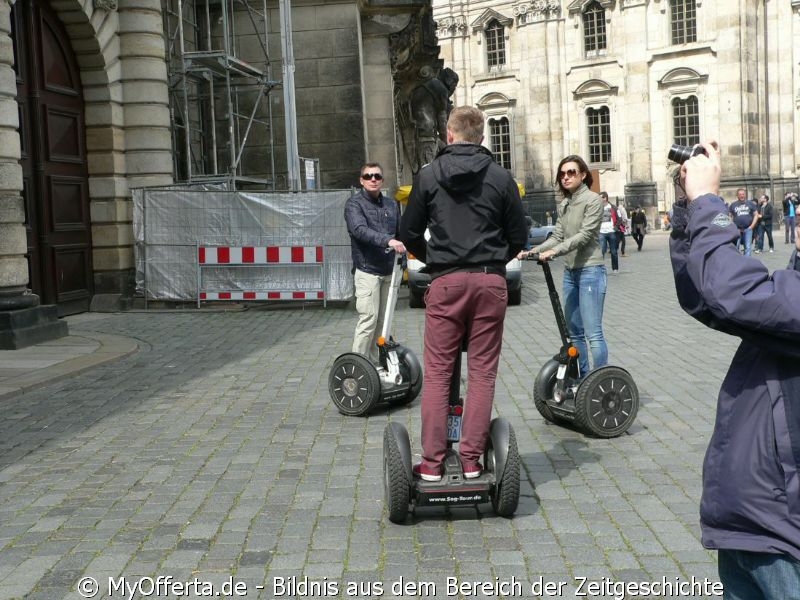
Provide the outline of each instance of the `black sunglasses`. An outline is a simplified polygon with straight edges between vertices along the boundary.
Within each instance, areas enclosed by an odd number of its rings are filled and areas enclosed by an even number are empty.
[[[383,175],[379,173],[365,173],[361,175],[361,179],[368,180],[373,179],[379,181],[383,179]]]

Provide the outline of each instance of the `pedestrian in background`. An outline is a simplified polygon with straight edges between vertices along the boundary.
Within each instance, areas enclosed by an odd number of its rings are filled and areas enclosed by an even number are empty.
[[[746,199],[746,190],[740,187],[737,191],[737,200],[731,203],[729,210],[730,216],[740,232],[740,237],[737,243],[737,248],[741,247],[745,256],[751,256],[752,250],[753,233],[757,223],[757,207],[755,202]]]
[[[430,481],[441,481],[447,446],[447,425],[451,381],[463,343],[467,344],[467,391],[459,451],[464,477],[470,479],[480,476],[483,467],[479,462],[487,443],[508,298],[505,271],[506,263],[524,249],[528,236],[519,189],[510,172],[497,164],[489,150],[483,146],[484,114],[474,107],[463,106],[452,110],[447,121],[447,144],[431,163],[418,171],[401,223],[400,238],[423,263],[433,279],[425,295],[424,364],[424,382],[421,404],[421,430],[422,461],[413,467],[414,476]],[[426,243],[426,228],[431,235]]]
[[[703,143],[707,155],[693,156],[681,166],[681,175],[689,203],[675,210],[670,249],[678,300],[685,311],[706,326],[742,338],[725,377],[718,398],[716,420],[703,465],[703,488],[700,510],[703,546],[718,550],[718,568],[726,600],[771,600],[800,598],[800,348],[800,264],[796,259],[800,236],[788,268],[771,274],[759,260],[739,259],[732,244],[740,237],[719,194],[721,170],[717,142]],[[687,372],[702,370],[705,365],[691,364]],[[684,380],[685,373],[674,373],[675,379]]]
[[[610,204],[608,195],[605,191],[601,191],[600,196],[603,210],[599,236],[602,257],[605,259],[606,252],[610,250],[611,258],[612,273],[618,273],[619,269],[618,258],[618,246],[619,242],[618,223],[619,222],[616,207]]]
[[[564,312],[572,342],[578,348],[580,376],[585,377],[590,371],[590,354],[592,368],[598,368],[608,363],[608,349],[602,326],[604,303],[607,287],[607,273],[599,242],[599,233],[604,213],[603,203],[599,195],[590,190],[593,179],[584,158],[571,154],[561,160],[556,171],[556,185],[563,198],[558,207],[556,224],[552,236],[529,253],[538,255],[540,261],[550,260],[559,256],[564,256],[564,271],[562,293],[564,300]],[[521,253],[519,258],[524,258],[527,253]]]
[[[757,242],[756,243],[756,252],[761,253],[764,248],[764,237],[768,239],[770,253],[774,253],[774,244],[772,232],[773,218],[773,207],[768,195],[764,194],[759,198],[758,219],[756,229]]]
[[[627,212],[624,203],[618,200],[616,208],[618,217],[617,223],[618,227],[618,232],[619,247],[620,251],[619,254],[622,258],[627,256],[625,251],[626,245],[626,236],[628,231],[629,221]]]
[[[373,162],[362,165],[360,179],[362,188],[347,200],[345,207],[344,216],[350,238],[357,312],[359,314],[351,350],[377,361],[377,339],[381,333],[378,325],[384,317],[394,261],[395,253],[405,253],[405,246],[397,238],[400,220],[400,208],[398,203],[382,194],[383,173],[380,164]]]
[[[637,251],[641,251],[643,244],[644,237],[646,233],[647,225],[647,218],[641,207],[636,207],[632,213],[631,219],[632,237],[635,241],[637,245]]]
[[[785,238],[786,245],[790,243],[794,244],[796,239],[795,231],[797,207],[800,205],[800,199],[796,193],[787,192],[782,202],[784,218]]]

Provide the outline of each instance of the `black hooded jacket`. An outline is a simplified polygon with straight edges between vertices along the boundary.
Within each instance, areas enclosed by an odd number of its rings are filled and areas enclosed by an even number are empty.
[[[434,161],[419,171],[414,182],[408,204],[401,220],[399,238],[416,257],[426,263],[428,271],[433,275],[468,267],[487,266],[502,268],[525,247],[527,236],[523,207],[517,185],[508,171],[495,163],[490,151],[480,145],[468,144],[451,144],[442,149]],[[430,237],[426,244],[425,229],[429,229]]]

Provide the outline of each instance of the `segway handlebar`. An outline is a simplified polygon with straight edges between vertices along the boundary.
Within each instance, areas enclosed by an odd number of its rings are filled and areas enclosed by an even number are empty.
[[[385,340],[389,340],[399,290],[402,280],[404,255],[400,253],[396,253],[393,262],[393,268],[389,292],[384,313],[384,320],[381,332],[381,337]],[[387,254],[394,251],[391,247],[387,247],[385,251]]]
[[[533,253],[528,255],[535,260],[538,264],[542,266],[546,281],[551,302],[554,312],[562,344],[565,348],[569,343],[567,325],[563,310],[548,261],[539,259],[539,253]]]

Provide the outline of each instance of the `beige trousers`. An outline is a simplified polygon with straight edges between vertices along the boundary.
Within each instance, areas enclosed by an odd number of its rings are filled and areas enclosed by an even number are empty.
[[[356,269],[354,277],[356,302],[356,308],[359,315],[353,342],[352,351],[363,355],[375,361],[378,357],[377,348],[377,340],[381,333],[391,280],[391,275],[379,276],[366,273]]]

